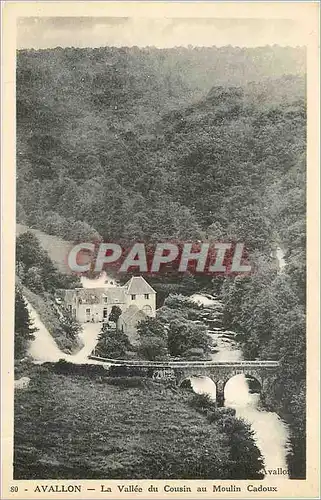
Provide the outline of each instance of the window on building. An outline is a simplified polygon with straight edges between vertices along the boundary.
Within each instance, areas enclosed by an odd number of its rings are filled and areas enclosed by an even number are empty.
[[[72,313],[72,306],[70,303],[69,308],[69,313]]]
[[[86,314],[89,315],[90,315],[90,308],[86,308]]]
[[[107,318],[107,308],[104,308],[103,311],[103,318]]]
[[[134,294],[132,295],[131,296],[131,300],[135,300],[136,299],[136,295]]]
[[[108,298],[106,297],[104,297],[104,303],[107,303]]]
[[[151,316],[152,316],[153,311],[152,310],[152,309],[150,305],[145,305],[142,310],[146,315]]]
[[[144,298],[146,299],[149,299],[149,294],[144,294]]]

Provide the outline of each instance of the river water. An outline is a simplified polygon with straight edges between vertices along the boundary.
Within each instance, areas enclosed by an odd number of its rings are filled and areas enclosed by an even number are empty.
[[[235,409],[237,417],[241,417],[250,424],[255,434],[254,437],[264,459],[266,471],[280,468],[287,470],[286,458],[288,438],[288,430],[286,425],[276,413],[265,411],[260,405],[260,395],[256,393],[250,393],[246,379],[244,375],[236,375],[228,381],[225,387],[225,406]],[[38,329],[35,334],[35,340],[30,343],[29,353],[37,363],[42,363],[47,361],[56,362],[62,359],[75,363],[103,364],[98,361],[88,359],[89,355],[95,347],[101,324],[88,323],[83,325],[83,329],[80,336],[84,346],[77,354],[71,355],[62,352],[32,306],[27,302],[28,310],[34,326]],[[221,303],[214,297],[199,294],[195,294],[191,297],[194,301],[218,311],[218,320],[215,327],[210,327],[208,334],[212,337],[216,352],[212,354],[212,359],[219,361],[235,361],[242,360],[242,353],[233,340],[233,332],[225,332],[219,324]],[[216,397],[215,384],[207,377],[193,377],[191,380],[194,391],[200,393],[209,393],[214,400]],[[276,476],[265,476],[270,479],[288,478],[288,475]]]
[[[236,415],[252,425],[251,427],[254,432],[254,438],[259,449],[264,459],[266,474],[265,478],[273,479],[288,478],[287,474],[275,476],[268,472],[279,468],[283,470],[287,470],[286,456],[288,448],[289,436],[288,429],[286,425],[276,413],[266,411],[260,405],[260,393],[251,393],[245,375],[241,374],[233,377],[228,381],[225,387],[225,406],[235,409]],[[216,326],[215,331],[209,330],[217,351],[211,355],[212,359],[218,361],[238,361],[243,359],[242,352],[237,346],[233,340],[233,332],[224,332],[223,328]],[[215,385],[208,377],[193,377],[191,380],[193,390],[198,393],[208,393],[215,401],[216,397],[216,390]],[[207,307],[220,311],[221,307],[220,301],[213,297],[205,296],[201,294],[195,294],[190,298],[194,301]]]

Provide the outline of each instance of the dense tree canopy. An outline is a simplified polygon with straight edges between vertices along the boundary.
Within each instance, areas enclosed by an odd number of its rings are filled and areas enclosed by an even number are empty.
[[[27,286],[29,289],[38,294],[42,294],[46,291],[52,293],[57,289],[62,288],[73,288],[76,286],[81,286],[79,278],[75,275],[66,275],[59,272],[51,260],[47,252],[42,247],[36,235],[29,231],[19,234],[16,240],[16,262],[17,272],[23,284]]]
[[[300,199],[294,170],[300,157],[303,168],[305,113],[304,103],[303,52],[299,49],[268,47],[260,49],[216,48],[207,49],[170,49],[166,50],[129,48],[75,49],[58,49],[39,51],[19,51],[17,63],[17,148],[19,221],[71,240],[92,239],[158,240],[164,238],[187,240],[207,236],[242,239],[251,247],[264,248],[273,231],[270,201],[271,192],[282,197],[282,184],[275,193],[275,184],[284,174],[294,202],[299,209]],[[274,61],[273,78],[265,57]],[[281,61],[283,70],[277,76],[275,71]],[[284,219],[288,208],[282,199]],[[264,77],[264,85],[257,83]],[[293,171],[292,183],[288,178]],[[243,66],[246,62],[246,76]]]
[[[250,49],[227,46],[206,48],[147,49],[106,47],[97,49],[63,49],[19,51],[17,62],[17,221],[69,240],[145,241],[174,240],[240,241],[245,243],[254,266],[252,276],[217,278],[209,286],[212,292],[221,293],[225,306],[224,323],[241,335],[245,356],[251,359],[261,357],[281,360],[278,382],[267,396],[267,403],[282,414],[291,424],[293,451],[291,466],[294,477],[304,477],[305,379],[305,194],[306,134],[305,49],[273,46]],[[191,327],[188,310],[176,296],[169,300],[159,313],[159,319],[170,327],[166,347],[171,355],[187,356],[195,346],[206,351],[208,343],[200,327]],[[20,273],[25,283],[39,293],[56,286],[61,280],[29,234],[17,241],[17,260]],[[270,253],[278,243],[285,251],[286,268],[279,273]],[[107,350],[118,356],[125,353],[127,346],[111,335]],[[198,282],[187,274],[179,291],[188,294],[196,290]],[[156,335],[153,345],[143,345],[147,356],[151,357],[164,348]],[[180,309],[179,317],[173,313],[170,300]],[[162,283],[162,293],[170,291],[171,283]]]
[[[126,334],[119,330],[115,328],[110,328],[106,323],[102,323],[97,345],[94,351],[96,355],[107,358],[122,359],[126,359],[126,353],[131,348],[130,343],[128,338]]]

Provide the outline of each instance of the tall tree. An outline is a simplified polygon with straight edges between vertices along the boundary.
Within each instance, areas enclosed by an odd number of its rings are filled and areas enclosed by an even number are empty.
[[[116,329],[118,332],[119,328],[119,319],[122,313],[122,311],[120,307],[115,305],[113,305],[108,319],[116,324]]]
[[[22,295],[21,291],[17,285],[15,291],[15,314],[14,337],[14,353],[15,359],[21,359],[26,355],[29,343],[31,341],[34,339],[34,334],[37,330],[33,325],[24,299]]]
[[[167,331],[162,322],[155,318],[148,317],[144,320],[140,321],[137,326],[137,333],[140,335],[138,353],[145,359],[152,361],[162,360],[167,359],[169,355],[167,341],[168,343]]]

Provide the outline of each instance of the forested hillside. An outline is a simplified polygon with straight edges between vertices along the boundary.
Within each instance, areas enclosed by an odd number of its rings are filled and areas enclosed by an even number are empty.
[[[306,130],[305,49],[273,46],[253,49],[227,47],[158,49],[146,48],[61,49],[20,51],[17,58],[17,218],[19,222],[71,241],[93,239],[154,241],[166,239],[192,240],[203,239],[243,241],[250,251],[255,270],[252,276],[225,279],[221,291],[225,307],[225,324],[239,333],[246,358],[280,359],[281,365],[277,386],[267,395],[267,403],[291,424],[292,454],[290,464],[292,477],[305,477],[305,206]],[[270,253],[276,242],[285,249],[286,268],[278,274],[271,262]]]
[[[18,221],[70,240],[102,237],[108,239],[126,238],[194,238],[204,231],[217,236],[237,236],[261,247],[272,230],[265,181],[271,186],[279,176],[290,172],[304,149],[304,49],[272,47],[249,49],[215,48],[181,48],[164,50],[131,48],[63,49],[18,52],[17,65],[17,119]]]

